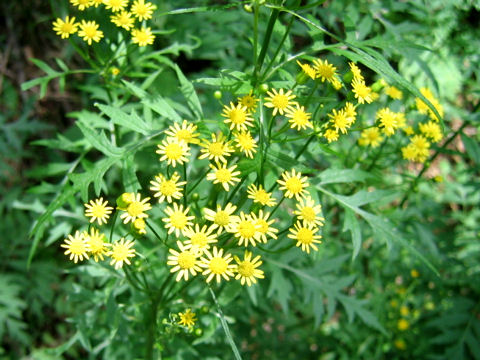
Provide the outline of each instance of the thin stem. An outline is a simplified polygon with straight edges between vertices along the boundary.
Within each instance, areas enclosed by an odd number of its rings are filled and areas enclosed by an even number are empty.
[[[149,223],[147,220],[145,222],[147,226],[153,233],[157,238],[165,244],[165,240],[160,237],[160,236],[155,230]]]
[[[271,38],[273,31],[274,25],[278,17],[279,13],[279,9],[272,9],[269,21],[267,27],[266,32],[260,53],[258,58],[255,64],[254,74],[255,80],[258,84],[259,78],[259,73],[265,59],[266,54]]]

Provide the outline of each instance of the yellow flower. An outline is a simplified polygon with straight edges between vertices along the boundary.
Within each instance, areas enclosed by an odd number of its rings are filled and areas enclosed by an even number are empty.
[[[190,310],[192,309],[188,309],[183,313],[181,312],[178,314],[180,318],[179,323],[181,325],[186,326],[189,328],[193,327],[196,321],[197,321],[195,313]]]
[[[212,232],[217,228],[212,225],[208,227],[204,224],[202,228],[197,224],[195,224],[195,228],[191,227],[184,231],[184,235],[188,240],[185,241],[185,248],[190,249],[190,248],[194,251],[202,253],[210,248],[210,243],[214,243],[217,242],[217,234]]]
[[[381,136],[379,128],[375,127],[374,127],[363,130],[361,133],[361,137],[358,141],[359,145],[364,146],[370,146],[373,148],[378,147],[381,142],[383,141],[383,137]]]
[[[207,249],[205,252],[206,257],[202,257],[200,266],[206,269],[201,273],[204,275],[208,275],[206,281],[208,283],[215,277],[218,284],[221,281],[222,277],[228,282],[229,278],[234,276],[233,270],[236,269],[234,265],[229,263],[233,260],[231,254],[227,254],[223,255],[223,249],[218,249],[214,245],[212,253]]]
[[[167,164],[173,167],[177,167],[177,164],[181,165],[189,161],[188,156],[190,156],[190,150],[188,146],[185,142],[176,140],[178,139],[170,137],[162,141],[162,144],[159,144],[156,153],[163,156],[160,157],[160,161],[167,161]]]
[[[261,235],[258,231],[259,227],[251,215],[241,212],[239,218],[238,216],[232,226],[231,232],[234,234],[235,238],[239,239],[238,245],[242,246],[244,243],[246,247],[250,242],[254,246],[256,246],[256,241],[260,241]]]
[[[210,164],[210,168],[214,171],[206,175],[206,179],[213,182],[215,184],[221,184],[225,190],[225,191],[229,191],[229,186],[234,184],[241,180],[236,176],[240,175],[240,171],[235,171],[238,165],[234,165],[228,168],[227,169],[227,164],[223,164],[217,163],[216,166]]]
[[[111,257],[110,265],[115,265],[115,269],[117,270],[123,267],[123,264],[131,265],[129,258],[135,257],[135,249],[131,248],[134,246],[135,242],[130,240],[126,240],[122,237],[120,240],[115,242],[112,246],[112,249],[106,254]]]
[[[97,42],[99,42],[102,37],[103,39],[103,33],[101,30],[97,30],[99,25],[94,21],[88,21],[82,20],[81,24],[79,25],[80,29],[78,33],[79,36],[90,45],[91,45],[92,41]]]
[[[434,96],[428,88],[421,88],[420,91],[422,95],[430,101],[430,102],[437,111],[442,118],[444,115],[443,107]],[[416,98],[416,104],[418,111],[422,114],[426,114],[428,113],[431,119],[435,121],[439,120],[435,114],[426,103],[421,100],[420,98]]]
[[[89,259],[88,253],[90,250],[90,246],[88,242],[83,233],[76,231],[73,237],[69,233],[68,238],[64,239],[64,244],[60,245],[67,250],[63,253],[66,255],[70,255],[69,260],[73,260],[76,264],[78,260],[83,261],[85,257],[85,259]]]
[[[402,148],[403,157],[408,160],[415,161],[422,163],[425,162],[429,154],[430,144],[426,138],[420,135],[415,135],[410,139],[410,143],[406,147]]]
[[[92,1],[90,0],[70,0],[70,2],[73,6],[77,6],[80,11],[82,11],[91,6],[92,5]]]
[[[111,73],[113,76],[117,76],[120,72],[120,69],[116,67],[112,67],[114,68],[111,68]]]
[[[91,6],[94,6],[96,9],[99,5],[103,5],[104,4],[103,0],[91,0]]]
[[[435,143],[439,141],[443,138],[443,135],[440,127],[436,122],[430,121],[427,123],[420,123],[419,126],[420,131],[428,138],[432,140]]]
[[[400,319],[399,321],[398,319],[397,326],[398,330],[403,331],[407,330],[410,326],[409,322],[405,319]]]
[[[133,43],[137,44],[142,47],[144,46],[153,44],[155,37],[152,32],[150,27],[143,27],[140,29],[133,29],[132,32],[132,39]]]
[[[95,200],[91,200],[90,203],[84,205],[86,209],[85,214],[86,217],[91,217],[90,222],[91,223],[97,220],[98,224],[101,225],[104,223],[106,224],[110,214],[112,213],[113,207],[108,206],[108,201],[103,202],[103,197],[99,197],[101,198]]]
[[[132,14],[126,11],[121,11],[116,14],[111,16],[110,18],[113,23],[118,27],[121,27],[128,31],[133,28],[135,20],[132,16]]]
[[[328,116],[335,129],[336,132],[340,131],[343,135],[344,134],[346,133],[351,124],[350,120],[347,116],[346,112],[342,109],[341,110],[337,112],[337,110],[333,108],[332,113],[333,114],[328,114]]]
[[[247,108],[247,111],[251,113],[255,111],[259,99],[255,98],[251,89],[250,92],[242,97],[238,98],[238,103],[243,106]]]
[[[251,135],[252,134],[248,131],[243,131],[235,133],[234,134],[235,141],[237,144],[237,148],[241,151],[245,153],[246,157],[251,158],[253,158],[253,155],[256,151],[257,144]]]
[[[390,98],[394,99],[398,99],[398,100],[402,99],[403,95],[402,91],[401,91],[397,88],[394,86],[388,86],[385,88],[385,92]]]
[[[410,272],[410,276],[411,274],[412,278],[418,278],[420,275],[418,271],[419,270],[413,269]]]
[[[198,144],[199,140],[197,138],[200,134],[196,133],[197,127],[195,124],[188,123],[188,120],[183,120],[181,127],[178,123],[175,123],[169,127],[169,129],[165,131],[165,134],[176,139],[178,142],[182,141],[187,144],[191,143]]]
[[[285,197],[290,198],[295,197],[298,202],[302,197],[308,196],[308,192],[305,190],[309,185],[307,181],[307,177],[302,177],[301,172],[297,172],[293,168],[290,174],[288,171],[283,172],[282,175],[283,180],[277,180],[277,183],[281,185],[279,189],[285,191]]]
[[[356,112],[356,106],[349,102],[346,102],[346,103],[343,109],[348,120],[351,126],[354,122],[355,122],[357,113]]]
[[[106,9],[111,9],[112,12],[115,12],[123,10],[128,4],[128,0],[103,0],[103,2],[105,5]]]
[[[165,178],[162,174],[155,175],[155,181],[150,181],[151,186],[149,190],[156,191],[154,197],[159,197],[159,204],[165,200],[169,203],[179,199],[184,195],[182,195],[183,185],[188,183],[185,181],[180,181],[179,183],[180,177],[176,171],[169,179]]]
[[[251,286],[252,283],[255,284],[257,283],[257,278],[262,279],[264,278],[264,272],[258,268],[262,263],[260,256],[256,256],[252,261],[252,254],[250,251],[246,250],[244,254],[244,259],[240,260],[236,255],[234,258],[237,264],[234,270],[236,273],[235,278],[236,280],[240,279],[241,285],[247,284],[247,286]]]
[[[272,197],[272,194],[267,192],[263,187],[262,185],[256,186],[255,184],[251,184],[248,188],[247,192],[248,194],[248,198],[252,199],[254,203],[259,203],[265,206],[271,207],[275,205],[276,204],[276,200]]]
[[[193,249],[189,249],[181,242],[177,240],[177,245],[180,251],[180,252],[173,249],[169,249],[169,253],[172,254],[168,256],[167,265],[174,267],[170,269],[170,273],[178,272],[176,279],[177,282],[184,278],[185,281],[187,281],[190,273],[193,276],[202,271],[199,266],[200,262],[198,258],[199,253]]]
[[[300,106],[296,104],[295,108],[289,107],[285,112],[292,129],[298,128],[297,129],[299,132],[301,129],[305,129],[308,127],[313,129],[313,124],[309,121],[311,117],[311,113],[305,112],[304,106]]]
[[[105,242],[105,235],[99,232],[99,230],[91,227],[90,231],[90,235],[86,230],[83,234],[84,238],[85,238],[90,250],[89,249],[90,254],[94,256],[94,262],[98,262],[99,257],[103,262],[105,254],[107,254],[108,250],[109,243]]]
[[[356,99],[357,99],[358,103],[362,104],[366,103],[370,103],[374,100],[373,99],[372,89],[366,85],[364,81],[354,77],[354,78],[351,84],[352,84],[352,90]]]
[[[168,206],[164,211],[168,217],[162,219],[165,223],[165,228],[168,229],[168,234],[175,232],[176,237],[180,237],[180,232],[185,235],[185,231],[194,224],[190,221],[194,219],[194,216],[187,216],[190,209],[188,206],[184,211],[183,205],[178,205],[177,203],[173,203],[173,207]]]
[[[236,206],[228,202],[224,209],[222,209],[221,205],[217,204],[216,211],[206,208],[204,210],[205,218],[210,221],[213,222],[212,226],[214,229],[217,228],[217,234],[221,233],[224,229],[228,232],[232,232],[232,227],[236,220],[237,216],[233,214],[237,208]]]
[[[134,220],[132,225],[135,232],[141,235],[147,234],[146,233],[146,223],[144,219],[142,218],[138,218]]]
[[[322,208],[320,204],[316,205],[314,200],[309,196],[299,200],[299,201],[296,205],[296,209],[293,213],[297,216],[299,220],[303,220],[306,224],[313,224],[319,226],[323,226],[324,218],[318,215],[320,215],[322,211]]]
[[[240,104],[235,105],[230,101],[230,106],[224,105],[222,116],[226,118],[224,121],[225,124],[230,124],[230,130],[236,129],[238,131],[247,130],[249,126],[253,126],[253,119],[248,112],[247,107]]]
[[[300,63],[297,59],[297,63],[302,69],[302,71],[312,79],[314,80],[316,77],[316,73],[315,69],[308,64],[304,64]]]
[[[264,243],[267,243],[267,235],[274,239],[277,239],[276,232],[277,234],[279,229],[269,226],[275,223],[275,219],[268,220],[271,213],[263,213],[263,210],[259,210],[258,216],[252,212],[251,216],[256,227],[256,230],[259,235],[259,239]]]
[[[402,339],[397,339],[394,341],[394,345],[397,349],[401,350],[405,350],[407,347],[406,342]]]
[[[336,75],[336,67],[335,67],[326,60],[321,60],[315,59],[314,61],[313,59],[314,66],[313,66],[316,72],[316,78],[320,78],[323,83],[326,80],[330,82],[332,82]]]
[[[397,115],[394,111],[393,113],[389,108],[383,108],[379,110],[378,110],[376,114],[376,118],[380,121],[379,127],[383,127],[383,132],[388,136],[390,136],[394,134],[396,129],[398,128]]]
[[[79,23],[75,23],[75,17],[69,18],[69,16],[67,16],[64,21],[60,18],[57,18],[55,22],[53,22],[53,29],[56,33],[57,35],[61,36],[62,39],[69,38],[70,35],[76,33],[78,30]]]
[[[156,5],[153,4],[149,2],[145,2],[144,0],[137,0],[135,1],[134,1],[130,9],[134,16],[138,18],[140,20],[138,21],[148,20],[152,18],[152,16],[153,12],[157,9]]]
[[[330,143],[334,141],[337,141],[339,137],[339,135],[337,131],[332,129],[327,129],[323,134],[323,136],[327,139],[328,143]]]
[[[351,71],[353,75],[353,79],[356,79],[362,81],[364,80],[362,73],[361,75],[361,71],[354,62],[349,62],[349,66]]]
[[[134,200],[127,205],[126,209],[120,207],[119,209],[125,211],[120,216],[124,224],[126,224],[131,221],[132,222],[139,218],[146,218],[149,216],[145,212],[151,209],[151,204],[149,203],[150,197],[147,197],[141,200],[141,194],[137,193]]]
[[[292,94],[292,90],[288,90],[285,94],[284,89],[280,89],[277,93],[277,89],[273,89],[266,94],[270,97],[265,98],[266,101],[264,105],[268,108],[273,108],[273,113],[274,117],[277,113],[283,115],[287,108],[297,103],[292,101],[297,96]]]
[[[318,252],[318,247],[314,244],[321,243],[320,239],[323,237],[320,235],[315,235],[319,230],[313,223],[309,223],[297,221],[293,228],[289,229],[290,233],[286,236],[296,241],[297,241],[296,246],[301,247],[302,251],[309,253],[311,248]]]
[[[234,150],[231,146],[229,141],[227,141],[223,133],[216,134],[212,133],[211,136],[211,141],[206,140],[202,139],[200,154],[199,159],[203,159],[207,158],[216,162],[220,162],[226,163],[227,161],[226,157],[230,156]]]
[[[400,307],[400,313],[402,316],[406,316],[409,315],[410,311],[408,307],[404,305]]]

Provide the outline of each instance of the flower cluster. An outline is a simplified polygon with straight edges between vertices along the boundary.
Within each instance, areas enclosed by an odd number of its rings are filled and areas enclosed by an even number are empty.
[[[83,12],[89,8],[97,8],[100,6],[110,14],[110,19],[117,27],[122,28],[130,33],[132,42],[140,46],[144,46],[153,44],[155,37],[152,32],[151,28],[146,26],[146,20],[152,19],[153,13],[156,9],[156,5],[144,0],[136,0],[129,6],[129,0],[70,0],[71,4],[75,6],[79,11]],[[66,16],[64,19],[58,17],[53,23],[53,30],[63,39],[69,38],[71,35],[76,34],[90,45],[94,42],[99,42],[104,36],[103,31],[99,29],[99,25],[95,21],[82,19],[81,22],[77,22],[75,17]],[[136,27],[136,21],[142,22]]]

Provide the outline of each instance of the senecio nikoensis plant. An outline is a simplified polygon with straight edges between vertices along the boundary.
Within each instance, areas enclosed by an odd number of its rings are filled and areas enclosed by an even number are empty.
[[[34,60],[48,75],[26,83],[25,89],[40,84],[43,94],[49,81],[58,77],[63,87],[67,77],[82,74],[90,81],[82,90],[89,96],[85,109],[72,113],[78,136],[74,139],[63,135],[41,144],[75,154],[54,198],[34,227],[30,261],[52,223],[57,246],[66,256],[65,268],[79,280],[70,299],[86,311],[72,320],[79,329],[70,344],[78,340],[88,353],[106,358],[180,358],[182,350],[203,358],[202,348],[217,344],[219,352],[226,343],[234,355],[220,355],[210,348],[213,358],[240,358],[247,345],[232,328],[245,309],[268,303],[287,313],[305,311],[315,327],[338,311],[345,311],[350,321],[358,319],[378,333],[387,334],[370,305],[352,290],[355,277],[341,272],[347,258],[355,259],[373,241],[410,252],[428,271],[437,271],[428,258],[410,241],[413,235],[402,228],[411,195],[421,182],[442,183],[441,175],[427,176],[427,171],[437,153],[451,141],[442,103],[432,87],[401,76],[378,50],[362,39],[345,39],[325,29],[317,18],[318,11],[329,12],[329,8],[310,1],[258,1],[213,5],[135,0],[71,0],[52,22],[52,28],[84,61],[85,69],[73,69],[58,59],[59,71],[38,60]],[[234,38],[250,54],[231,53],[244,61],[241,68],[222,68],[190,78],[176,61],[179,52],[194,53],[199,44],[168,42],[178,17],[187,22],[201,21],[202,13],[218,16],[235,13],[249,28],[248,39]],[[293,43],[300,32],[311,38],[308,46]],[[301,298],[302,306],[291,304]]]

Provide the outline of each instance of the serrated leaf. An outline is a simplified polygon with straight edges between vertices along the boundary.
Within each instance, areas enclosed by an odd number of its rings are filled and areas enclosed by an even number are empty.
[[[142,104],[154,111],[163,116],[169,120],[178,122],[182,121],[182,119],[172,106],[162,97],[156,95],[155,99],[149,98],[142,99]]]
[[[180,83],[180,89],[183,95],[187,101],[188,107],[191,109],[197,120],[201,119],[203,117],[203,113],[201,105],[192,83],[188,81],[178,66],[175,63],[174,69],[176,73]]]
[[[365,300],[360,300],[352,297],[341,295],[338,298],[339,300],[344,306],[346,310],[349,322],[352,322],[355,316],[360,317],[364,323],[373,328],[381,332],[385,335],[387,335],[385,328],[381,325],[376,316],[370,311],[365,308],[364,305],[367,301]]]
[[[362,245],[362,235],[360,225],[353,211],[349,209],[345,209],[345,215],[344,226],[343,231],[350,231],[352,238],[352,244],[353,248],[352,259],[353,260],[357,257]]]
[[[107,156],[114,157],[120,157],[124,152],[124,150],[113,145],[107,138],[104,132],[97,133],[93,128],[84,121],[80,120],[76,124],[82,132],[89,143],[96,149],[100,151]]]
[[[130,115],[118,108],[112,106],[99,104],[97,102],[96,106],[111,119],[114,123],[124,127],[135,131],[140,133],[144,135],[148,135],[152,128],[138,116],[134,110]]]

